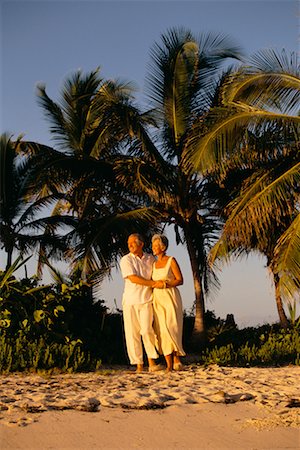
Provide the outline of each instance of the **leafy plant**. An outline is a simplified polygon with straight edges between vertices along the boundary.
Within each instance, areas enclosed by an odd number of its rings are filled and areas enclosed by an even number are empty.
[[[238,345],[231,343],[224,346],[216,346],[206,349],[200,356],[200,360],[206,364],[233,365],[244,366],[281,365],[289,363],[299,365],[300,361],[300,337],[298,328],[292,328],[288,330],[282,329],[278,331],[271,331],[265,334],[261,334],[255,343],[248,342]]]
[[[82,348],[82,343],[80,340],[70,341],[64,344],[55,343],[49,344],[42,337],[33,341],[29,339],[27,333],[21,332],[16,339],[9,337],[4,332],[0,337],[0,373],[5,373],[19,371],[26,371],[33,370],[33,371],[58,369],[64,372],[73,372],[89,370],[98,370],[101,364],[101,360],[97,358],[92,358],[89,352]]]
[[[37,277],[26,278],[18,281],[13,274],[26,260],[21,263],[19,257],[8,270],[0,273],[0,329],[13,338],[20,330],[32,340],[42,337],[47,342],[51,343],[55,342],[64,343],[66,339],[73,340],[80,339],[88,349],[95,347],[101,331],[101,323],[106,310],[102,300],[94,302],[89,284],[82,280],[68,280],[68,284],[64,283],[51,284],[39,287]]]

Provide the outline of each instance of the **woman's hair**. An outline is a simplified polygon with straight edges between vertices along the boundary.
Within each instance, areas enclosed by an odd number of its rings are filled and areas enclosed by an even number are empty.
[[[160,243],[160,245],[163,251],[167,250],[169,243],[169,242],[166,236],[158,234],[155,234],[152,238],[152,245],[157,239]]]

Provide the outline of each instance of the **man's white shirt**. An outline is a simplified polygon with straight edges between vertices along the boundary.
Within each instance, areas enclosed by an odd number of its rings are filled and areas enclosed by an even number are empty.
[[[148,280],[150,280],[152,275],[152,270],[153,264],[155,260],[154,256],[149,254],[143,254],[141,258],[132,254],[133,253],[129,253],[122,257],[120,261],[120,266],[123,277],[125,281],[125,285],[124,290],[122,301],[123,305],[144,304],[152,301],[152,288],[134,283],[130,281],[127,277],[131,275],[136,275]]]

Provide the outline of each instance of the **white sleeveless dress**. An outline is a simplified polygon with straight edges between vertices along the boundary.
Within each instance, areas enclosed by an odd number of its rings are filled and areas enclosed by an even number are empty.
[[[153,288],[153,295],[154,321],[154,329],[157,336],[158,352],[164,355],[168,355],[177,352],[178,356],[184,356],[185,354],[182,345],[183,315],[181,295],[177,287],[163,289]],[[156,281],[161,280],[165,281],[175,279],[171,267],[171,262],[173,258],[169,257],[166,266],[162,268],[155,268],[155,262],[153,265],[152,279]]]

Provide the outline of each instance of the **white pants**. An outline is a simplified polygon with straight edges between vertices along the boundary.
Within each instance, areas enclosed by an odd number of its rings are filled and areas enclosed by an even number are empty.
[[[153,328],[153,306],[151,302],[147,303],[130,305],[123,305],[123,314],[126,343],[128,356],[131,364],[143,364],[143,353],[142,340],[148,358],[155,359],[159,356],[155,347],[155,336]]]

